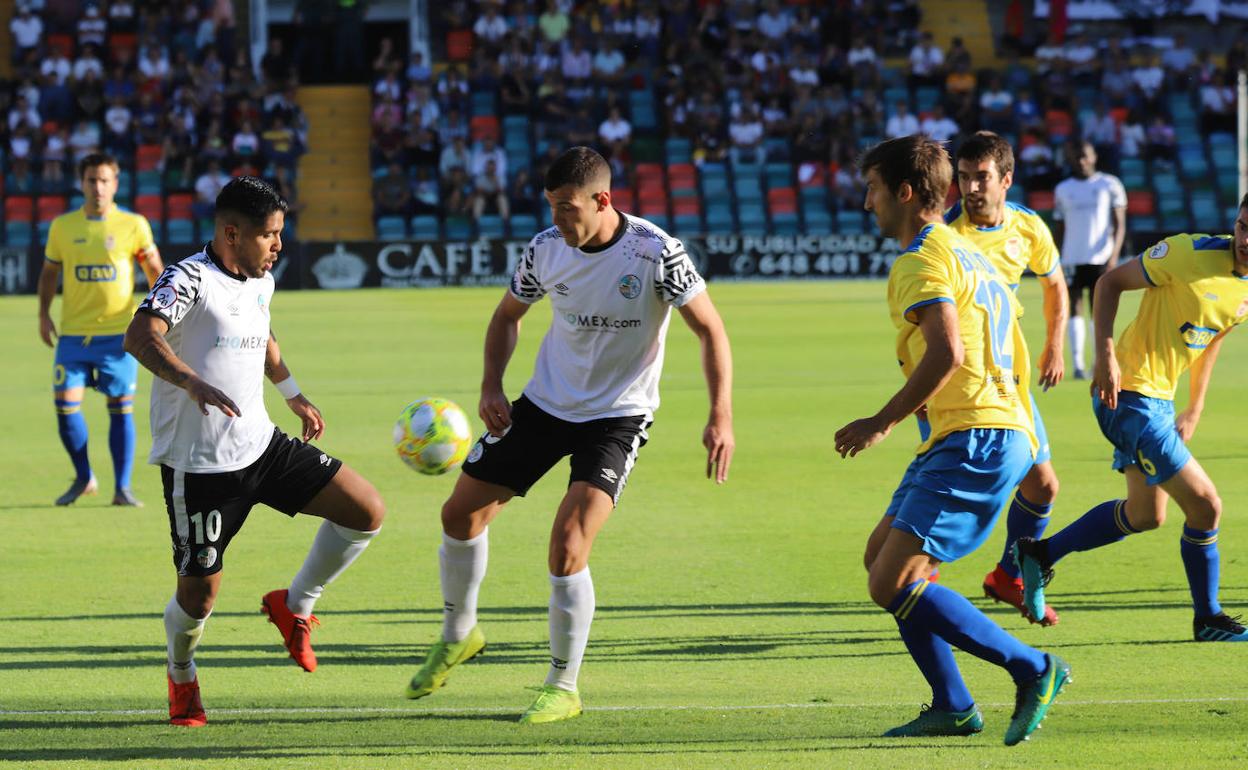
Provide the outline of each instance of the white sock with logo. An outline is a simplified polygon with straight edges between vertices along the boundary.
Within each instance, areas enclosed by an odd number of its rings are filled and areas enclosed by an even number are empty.
[[[589,632],[595,608],[595,596],[589,566],[579,572],[566,576],[550,575],[551,591],[549,606],[549,621],[551,664],[545,684],[572,691],[577,690],[577,678],[589,637]]]
[[[448,642],[457,642],[465,639],[477,622],[478,594],[486,572],[488,557],[488,527],[478,535],[468,540],[458,540],[443,533],[443,543],[439,550],[440,575],[444,606],[442,640]]]
[[[1084,351],[1087,331],[1083,317],[1074,314],[1069,320],[1068,325],[1069,337],[1071,344],[1071,355],[1074,368],[1079,371],[1086,371],[1084,363]]]
[[[292,581],[288,590],[287,605],[293,614],[303,616],[310,615],[324,588],[342,573],[363,551],[380,530],[362,531],[351,529],[325,520],[319,529],[303,565]]]
[[[192,618],[179,605],[175,594],[170,600],[164,611],[164,622],[167,640],[168,673],[174,682],[180,684],[188,683],[196,679],[197,671],[194,661],[194,653],[201,638],[207,617],[200,619]]]

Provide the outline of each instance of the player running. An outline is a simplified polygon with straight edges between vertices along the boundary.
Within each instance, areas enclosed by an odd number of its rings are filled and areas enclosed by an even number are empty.
[[[905,473],[889,507],[870,538],[866,555],[871,599],[894,615],[905,646],[933,689],[933,701],[914,720],[885,732],[888,737],[973,734],[983,730],[984,721],[958,670],[950,644],[1007,670],[1017,685],[1016,706],[1005,735],[1006,746],[1024,740],[1036,729],[1071,674],[1063,660],[1022,644],[957,593],[928,579],[936,565],[968,555],[984,542],[1010,493],[1033,465],[1036,446],[1028,402],[1020,391],[1030,374],[1027,348],[1018,324],[1017,299],[993,266],[972,244],[943,223],[941,209],[952,178],[948,155],[941,143],[916,135],[881,142],[865,153],[860,165],[867,183],[865,208],[873,213],[881,232],[909,245],[889,270],[888,303],[897,334],[896,354],[907,382],[877,414],[849,423],[835,433],[835,449],[848,458],[882,441],[893,427],[926,404],[932,430]]]
[[[1047,540],[1020,538],[1015,546],[1023,569],[1027,607],[1040,609],[1053,565],[1071,552],[1096,549],[1140,532],[1158,528],[1165,520],[1167,501],[1173,497],[1186,517],[1179,546],[1194,606],[1193,634],[1196,641],[1248,641],[1248,629],[1236,619],[1225,615],[1219,602],[1220,559],[1217,544],[1222,504],[1212,480],[1186,447],[1200,419],[1215,361],[1225,336],[1248,317],[1248,195],[1241,201],[1231,236],[1175,235],[1153,246],[1140,256],[1105,274],[1096,285],[1092,406],[1101,431],[1114,447],[1112,467],[1126,475],[1127,497],[1103,502]],[[1115,344],[1112,334],[1122,293],[1144,289],[1138,312]],[[1188,408],[1175,416],[1174,399],[1179,377],[1191,367]]]
[[[269,185],[253,177],[239,177],[226,185],[216,199],[214,238],[202,251],[168,267],[157,281],[125,333],[126,349],[154,373],[151,415],[153,442],[149,463],[160,465],[178,579],[176,593],[165,608],[170,723],[197,728],[207,722],[200,696],[194,655],[220,586],[225,551],[255,504],[262,503],[292,516],[300,512],[324,519],[303,565],[287,589],[272,590],[262,598],[262,610],[277,627],[292,658],[309,673],[318,665],[310,643],[310,629],[319,623],[311,610],[324,589],[360,555],[380,529],[384,515],[383,502],[374,487],[348,466],[307,442],[322,436],[325,425],[319,410],[300,392],[269,327],[274,283],[270,270],[282,248],[281,236],[287,204]],[[263,403],[263,378],[271,380],[301,423],[301,437],[289,437],[274,426]]]
[[[451,669],[483,651],[486,639],[477,623],[477,599],[487,565],[488,525],[513,496],[522,496],[564,456],[571,455],[571,477],[553,524],[548,557],[551,588],[549,614],[551,664],[544,684],[520,721],[540,724],[577,717],[583,711],[577,681],[596,603],[588,563],[594,539],[619,500],[659,404],[658,386],[671,307],[675,307],[700,340],[711,409],[702,440],[708,452],[706,476],[725,482],[734,448],[731,407],[731,353],[722,321],[682,244],[649,222],[614,210],[610,196],[611,178],[608,163],[590,148],[576,147],[563,153],[546,174],[545,191],[555,226],[534,236],[489,324],[485,341],[485,362],[479,413],[488,430],[468,456],[455,488],[442,510],[443,542],[439,552],[444,609],[442,636],[408,686],[408,698],[425,697],[443,686]],[[553,302],[554,316],[537,357],[534,374],[518,399],[510,404],[501,384],[526,311],[545,295]]]
[[[1009,143],[993,132],[981,131],[966,139],[957,150],[957,180],[962,197],[945,215],[945,223],[968,240],[993,264],[1002,280],[1017,293],[1023,270],[1029,268],[1039,279],[1043,287],[1046,339],[1039,361],[1039,383],[1045,391],[1061,382],[1064,374],[1063,335],[1069,315],[1067,290],[1053,238],[1045,222],[1033,211],[1005,199],[1011,185],[1015,159]],[[1046,528],[1060,485],[1051,461],[1051,449],[1044,423],[1029,390],[1028,394],[1038,446],[1035,461],[1014,494],[1007,516],[1006,539],[1002,557],[982,583],[986,596],[1015,607],[1027,618],[1044,626],[1056,625],[1060,617],[1047,605],[1038,620],[1024,611],[1022,579],[1013,554],[1013,543],[1021,536],[1039,538]]]
[[[113,203],[118,189],[118,162],[110,154],[94,153],[84,157],[77,168],[84,199],[81,208],[56,217],[51,224],[38,286],[40,335],[45,344],[56,349],[53,382],[59,435],[75,469],[75,478],[68,490],[54,501],[63,507],[99,490],[88,456],[88,427],[80,408],[86,386],[93,387],[105,395],[110,416],[109,447],[114,469],[113,505],[140,506],[130,487],[136,438],[132,404],[137,384],[137,361],[123,350],[123,335],[134,314],[134,262],[138,263],[151,286],[164,268],[148,222],[139,214],[122,210]],[[51,303],[63,274],[60,337],[50,314]]]

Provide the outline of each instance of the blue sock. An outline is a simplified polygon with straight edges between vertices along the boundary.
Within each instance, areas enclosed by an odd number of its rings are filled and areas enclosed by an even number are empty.
[[[1019,537],[1028,537],[1039,539],[1046,528],[1052,508],[1052,504],[1037,504],[1029,501],[1017,491],[1007,514],[1006,540],[1003,555],[999,563],[1002,570],[1012,577],[1017,578],[1021,575],[1012,551],[1014,543]]]
[[[1222,610],[1217,598],[1219,590],[1220,560],[1217,545],[1217,537],[1218,529],[1206,530],[1193,529],[1185,524],[1180,544],[1181,554],[1188,580],[1196,616],[1205,617],[1220,614]]]
[[[949,712],[962,712],[972,708],[974,702],[959,671],[949,643],[912,621],[904,621],[895,617],[903,641],[913,659],[932,689],[932,709]]]
[[[109,444],[115,475],[115,490],[130,489],[134,453],[136,442],[136,434],[133,416],[133,403],[131,399],[125,399],[118,403],[109,405],[110,421]]]
[[[77,481],[85,481],[92,476],[87,448],[88,440],[88,426],[80,410],[81,401],[65,401],[58,399],[55,402],[57,414],[58,430],[62,443],[69,455],[74,467]]]
[[[1006,669],[1015,681],[1026,681],[1041,675],[1048,666],[1044,654],[1013,637],[975,607],[964,597],[940,585],[920,579],[901,590],[888,609],[901,621],[911,623],[940,637],[949,643],[977,657]]]
[[[1131,526],[1126,516],[1125,507],[1126,500],[1110,500],[1095,506],[1078,519],[1048,539],[1047,543],[1049,563],[1053,564],[1071,552],[1092,550],[1124,539],[1127,535],[1136,534],[1140,531]]]

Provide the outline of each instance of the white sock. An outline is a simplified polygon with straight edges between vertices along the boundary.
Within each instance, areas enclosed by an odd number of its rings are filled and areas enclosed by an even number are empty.
[[[468,540],[458,540],[443,533],[443,543],[439,550],[440,575],[444,606],[442,640],[449,642],[457,642],[463,640],[477,623],[477,611],[479,590],[485,576],[488,559],[488,527],[478,535]]]
[[[343,572],[363,551],[380,530],[362,531],[351,529],[326,520],[319,529],[303,565],[292,581],[288,592],[287,605],[293,614],[303,616],[310,615],[324,588]]]
[[[566,690],[575,691],[579,671],[588,641],[590,627],[595,608],[595,597],[590,571],[588,566],[579,572],[566,576],[549,576],[552,588],[549,606],[549,620],[551,664],[545,683]]]
[[[179,605],[175,594],[170,600],[164,611],[164,622],[167,638],[168,673],[176,684],[184,684],[195,680],[197,671],[193,657],[203,632],[207,617],[200,619],[191,618]]]
[[[1075,314],[1069,319],[1068,328],[1071,347],[1072,364],[1077,371],[1086,371],[1084,364],[1084,350],[1087,330],[1083,318]]]

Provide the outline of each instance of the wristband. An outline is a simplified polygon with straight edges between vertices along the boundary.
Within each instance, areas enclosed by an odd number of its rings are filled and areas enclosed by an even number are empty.
[[[301,391],[293,376],[291,376],[280,382],[274,383],[277,389],[284,399],[289,400],[299,395]]]

